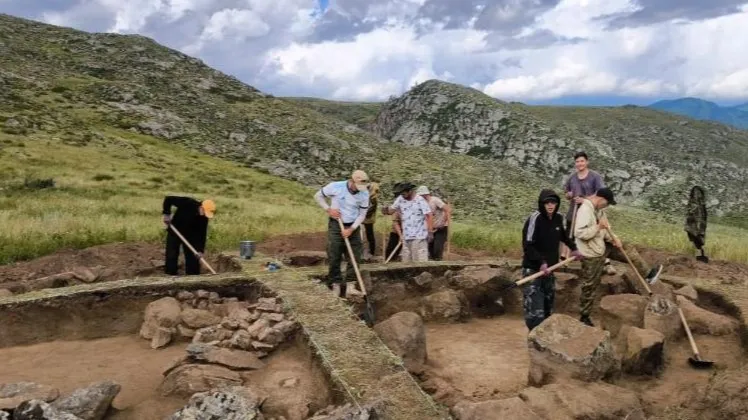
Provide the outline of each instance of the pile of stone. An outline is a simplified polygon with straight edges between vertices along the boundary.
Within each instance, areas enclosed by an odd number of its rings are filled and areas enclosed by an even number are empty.
[[[75,390],[70,394],[60,398],[59,390],[50,386],[29,382],[23,382],[8,384],[0,384],[0,420],[102,420],[109,409],[112,401],[120,391],[120,385],[111,381],[91,383],[89,386]]]
[[[144,321],[140,330],[140,336],[151,341],[152,349],[164,347],[176,339],[198,343],[205,343],[219,347],[252,351],[260,357],[265,357],[297,329],[297,322],[285,314],[283,306],[278,298],[259,298],[257,302],[251,303],[234,298],[222,298],[217,293],[200,290],[195,292],[179,291],[175,297],[164,297],[149,304],[145,311]]]

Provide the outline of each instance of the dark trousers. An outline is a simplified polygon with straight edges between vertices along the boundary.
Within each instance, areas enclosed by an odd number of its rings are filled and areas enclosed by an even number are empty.
[[[368,244],[369,252],[372,255],[376,255],[376,241],[374,229],[374,223],[364,223],[365,233]]]
[[[170,228],[167,232],[165,258],[165,274],[170,275],[178,275],[178,260],[180,251],[180,247],[183,250],[185,259],[185,271],[186,275],[200,275],[200,265],[199,261],[189,249],[173,231]],[[190,240],[186,233],[182,233],[188,241]],[[204,251],[195,247],[197,251],[202,253]],[[181,228],[179,232],[185,232]],[[194,245],[194,241],[190,242]]]
[[[386,255],[384,256],[385,260],[390,256],[397,246],[400,241],[400,237],[394,232],[390,232],[387,244],[386,251]],[[396,261],[399,257],[402,250],[402,246],[393,257],[391,261]]]
[[[438,261],[442,260],[443,256],[444,249],[448,236],[448,227],[444,226],[435,230],[433,237],[433,241],[429,243],[428,247],[429,255],[429,259],[433,260]]]
[[[328,288],[332,289],[332,284],[336,283],[340,284],[340,296],[344,298],[346,290],[346,282],[352,281],[356,281],[355,271],[353,265],[350,260],[347,248],[338,221],[333,219],[329,219],[328,226],[328,234],[327,253],[329,265],[329,269],[327,282]],[[362,263],[363,244],[362,244],[359,227],[348,238],[356,260],[358,264]],[[341,264],[344,257],[348,263],[344,280],[341,270]],[[344,226],[348,228],[350,224]]]
[[[551,273],[549,276],[545,276],[538,278],[523,286],[523,310],[525,322],[530,331],[540,324],[546,319],[552,315],[555,301],[555,277]],[[524,277],[534,274],[538,271],[527,268],[523,268],[522,275]]]

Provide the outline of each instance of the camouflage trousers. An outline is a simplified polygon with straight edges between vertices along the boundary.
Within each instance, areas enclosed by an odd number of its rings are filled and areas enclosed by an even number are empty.
[[[552,273],[548,276],[543,276],[528,283],[523,286],[523,310],[525,322],[530,331],[553,314],[555,296],[555,278]],[[523,268],[522,275],[524,277],[534,274],[538,271],[527,268]]]
[[[603,256],[597,257],[585,257],[582,261],[581,283],[580,316],[590,316],[595,298],[595,294],[600,285],[601,279],[605,266],[605,260],[608,258],[627,264],[626,255],[631,259],[631,261],[643,278],[647,277],[650,270],[649,265],[645,262],[634,248],[624,243],[623,248],[626,254],[625,256],[621,250],[606,242],[606,250]]]

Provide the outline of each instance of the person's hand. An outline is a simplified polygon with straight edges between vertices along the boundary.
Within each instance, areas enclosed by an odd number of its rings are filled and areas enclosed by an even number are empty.
[[[584,198],[582,197],[575,197],[574,200],[576,204],[582,204],[584,200]]]
[[[351,228],[347,228],[343,230],[342,235],[344,238],[348,238],[352,235],[353,231],[353,229]]]
[[[326,211],[329,216],[334,219],[336,219],[340,218],[341,215],[339,210],[337,209],[332,208],[328,208]]]
[[[168,226],[171,222],[171,215],[167,214],[163,215],[163,222],[168,228]]]
[[[571,252],[571,255],[575,260],[580,261],[584,259],[584,257],[580,251],[579,250],[575,250]]]
[[[567,191],[566,193],[566,197],[570,199],[574,198],[573,197],[573,192],[571,191]]]
[[[540,267],[540,272],[541,272],[546,276],[550,274],[551,274],[551,272],[548,267],[547,263],[544,262]]]
[[[601,219],[598,223],[598,228],[602,230],[606,230],[610,227],[607,220],[605,219]]]
[[[197,254],[196,252],[196,257],[198,260],[202,258],[203,258],[203,253],[198,252]]]
[[[624,248],[623,247],[622,243],[619,238],[615,237],[614,239],[613,237],[613,244],[616,248],[620,249]]]

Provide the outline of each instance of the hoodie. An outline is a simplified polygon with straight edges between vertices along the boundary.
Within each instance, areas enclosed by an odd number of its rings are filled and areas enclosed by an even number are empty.
[[[538,270],[544,262],[549,266],[559,263],[559,244],[563,241],[572,251],[577,249],[575,243],[569,239],[563,225],[563,217],[558,214],[559,206],[557,206],[552,215],[548,216],[543,203],[549,199],[555,199],[560,205],[560,198],[553,190],[545,189],[540,192],[538,199],[538,208],[526,220],[522,231],[523,257],[523,267]]]

